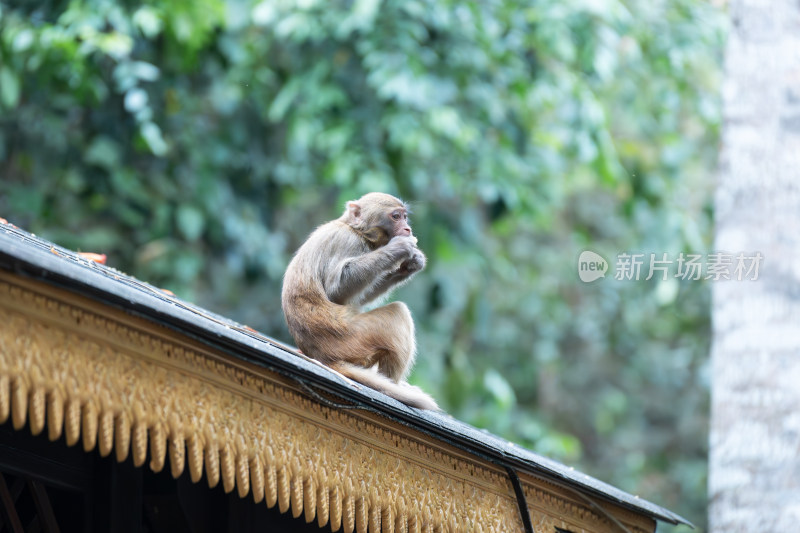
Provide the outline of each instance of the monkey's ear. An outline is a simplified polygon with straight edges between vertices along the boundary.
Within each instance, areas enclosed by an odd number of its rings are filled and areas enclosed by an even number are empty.
[[[361,215],[361,206],[355,201],[348,201],[346,204],[346,208],[349,215],[352,220],[356,221],[360,219]]]

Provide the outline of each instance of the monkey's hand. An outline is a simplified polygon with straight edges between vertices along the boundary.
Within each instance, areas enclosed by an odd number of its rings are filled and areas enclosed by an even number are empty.
[[[425,268],[426,264],[426,257],[419,249],[415,247],[412,256],[401,264],[398,273],[408,275],[418,272]]]
[[[398,259],[394,268],[390,270],[360,296],[360,303],[367,303],[382,295],[392,288],[406,282],[425,267],[426,263],[425,255],[415,246],[416,238],[410,237],[395,237],[386,246],[388,252]],[[394,239],[400,239],[396,243]],[[410,250],[406,247],[410,245]]]
[[[392,277],[403,279],[408,277],[413,274],[422,270],[426,264],[426,260],[425,255],[416,247],[417,239],[413,236],[396,236],[386,245],[395,255],[400,261],[399,265],[392,273]]]
[[[390,253],[396,260],[404,262],[411,259],[418,250],[416,247],[417,239],[412,236],[394,236],[385,247],[386,251]]]

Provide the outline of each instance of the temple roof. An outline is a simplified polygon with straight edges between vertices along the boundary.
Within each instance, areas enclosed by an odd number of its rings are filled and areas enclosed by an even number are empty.
[[[441,412],[425,411],[411,408],[383,394],[358,384],[298,353],[294,348],[177,297],[107,266],[86,259],[82,256],[8,224],[0,224],[0,269],[15,275],[59,288],[169,329],[237,359],[293,382],[313,400],[332,409],[368,412],[375,416],[477,457],[506,471],[512,481],[521,475],[544,480],[561,488],[590,505],[596,500],[616,504],[635,513],[672,524],[691,524],[675,513],[489,433],[475,428]],[[525,497],[518,490],[517,499]],[[281,312],[276,302],[275,313]]]

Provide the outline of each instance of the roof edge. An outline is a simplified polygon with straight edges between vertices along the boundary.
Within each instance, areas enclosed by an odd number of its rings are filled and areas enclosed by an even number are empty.
[[[613,503],[670,524],[695,526],[680,515],[589,476],[441,413],[414,409],[376,391],[365,390],[332,370],[300,354],[292,347],[178,298],[112,268],[89,261],[73,252],[8,224],[0,226],[0,268],[62,288],[155,322],[194,339],[298,382],[307,390],[324,392],[338,397],[502,467],[546,480],[575,491]]]

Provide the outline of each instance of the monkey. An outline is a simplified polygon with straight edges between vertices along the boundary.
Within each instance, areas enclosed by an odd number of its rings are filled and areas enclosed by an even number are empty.
[[[440,409],[431,396],[406,381],[416,356],[415,328],[409,308],[403,302],[394,302],[365,312],[362,307],[383,297],[391,290],[407,282],[426,266],[426,257],[419,248],[408,221],[409,207],[397,197],[383,193],[369,193],[354,201],[347,202],[342,216],[318,227],[297,250],[284,275],[281,303],[288,328],[301,352],[352,379],[414,407],[432,410]]]

